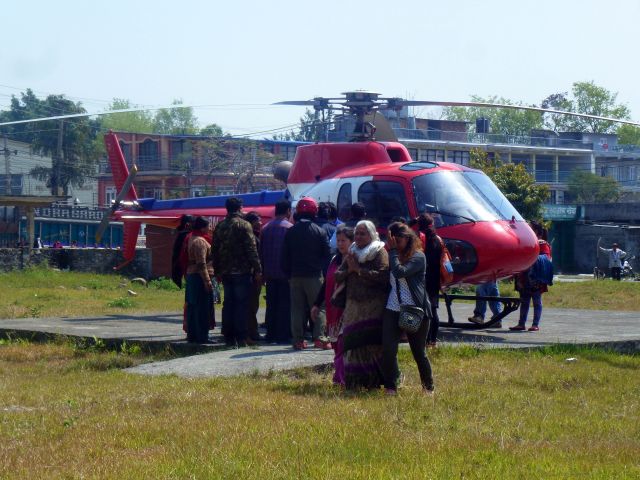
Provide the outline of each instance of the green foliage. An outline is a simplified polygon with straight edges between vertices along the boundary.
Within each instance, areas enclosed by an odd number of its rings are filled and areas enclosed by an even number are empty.
[[[154,118],[153,125],[153,132],[161,134],[197,134],[199,130],[198,121],[191,107],[163,109],[158,110]],[[172,105],[180,105],[183,103],[181,99],[177,99],[172,102]]]
[[[140,345],[136,344],[129,344],[129,343],[125,341],[124,340],[120,346],[120,353],[124,355],[129,355],[136,356],[141,355],[142,351]]]
[[[13,139],[31,144],[33,151],[38,154],[52,157],[52,166],[35,166],[30,173],[40,180],[46,182],[53,195],[66,195],[69,185],[82,186],[88,177],[95,175],[98,158],[98,153],[94,142],[99,126],[99,121],[84,117],[62,120],[53,120],[35,123],[12,125],[0,128],[0,133],[11,133]],[[14,121],[66,114],[87,113],[80,102],[74,103],[63,95],[50,95],[43,99],[39,98],[28,88],[19,98],[12,96],[10,110],[0,112],[0,121]]]
[[[113,300],[107,303],[107,306],[111,308],[132,308],[134,305],[133,301],[130,298],[126,297],[120,297],[118,298]]]
[[[148,283],[149,288],[154,288],[158,290],[175,291],[180,290],[174,282],[170,279],[163,277],[159,277],[158,279],[152,280]]]
[[[299,119],[300,124],[299,128],[285,133],[277,134],[272,137],[276,140],[315,142],[324,141],[326,133],[334,117],[333,110],[329,109],[325,114],[324,121],[321,112],[309,109],[306,109],[304,115]]]
[[[219,125],[213,123],[206,126],[200,130],[200,135],[204,136],[215,137],[221,137],[225,134],[224,133],[222,129]]]
[[[618,183],[612,178],[607,176],[603,177],[599,176],[587,171],[577,169],[572,171],[568,181],[568,192],[572,200],[577,203],[608,203],[617,201],[620,197],[621,193],[621,189]]]
[[[572,98],[568,97],[566,92],[553,94],[543,100],[542,107],[558,110],[623,119],[628,119],[630,115],[629,109],[624,105],[616,103],[617,93],[613,93],[591,82],[574,82],[572,88]],[[569,131],[603,133],[615,133],[618,127],[618,123],[564,115],[545,114],[545,127],[557,131]]]
[[[529,136],[532,129],[538,129],[542,128],[542,117],[540,113],[531,111],[497,108],[467,107],[447,107],[443,109],[443,118],[448,120],[463,121],[469,122],[475,129],[475,119],[483,117],[489,119],[491,132],[495,134]],[[476,95],[472,95],[471,101],[475,102],[508,104],[523,105],[523,102],[516,102],[502,97],[492,96],[485,98]]]
[[[487,153],[480,149],[471,149],[470,154],[470,167],[481,170],[488,175],[505,196],[524,218],[528,220],[536,220],[542,218],[542,212],[543,204],[549,196],[549,186],[536,184],[535,179],[526,169],[523,164],[502,163],[498,154],[493,159],[489,159]]]
[[[640,127],[636,127],[632,125],[624,124],[619,127],[617,131],[618,139],[618,145],[636,145],[640,146]]]
[[[142,133],[154,133],[154,118],[150,111],[139,111],[137,112],[127,112],[105,115],[101,117],[102,126],[103,130],[107,130]],[[132,104],[129,100],[114,98],[112,102],[106,109],[110,111],[116,111],[138,107]]]

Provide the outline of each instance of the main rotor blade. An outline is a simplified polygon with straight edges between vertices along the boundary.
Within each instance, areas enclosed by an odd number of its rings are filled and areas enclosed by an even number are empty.
[[[104,233],[108,227],[111,219],[112,210],[105,211],[102,219],[96,232],[95,238],[96,240],[96,244],[99,244],[102,239]]]
[[[114,205],[117,209],[119,205],[129,192],[138,171],[137,167],[134,163],[131,168],[130,172],[125,181],[121,190],[115,198]]]
[[[192,108],[216,107],[221,105],[191,105],[173,104],[168,106],[148,107],[137,107],[133,108],[91,113],[92,112],[60,115],[55,116],[29,119],[5,122],[0,122],[0,126],[30,123],[44,121],[65,119],[98,116],[101,116],[122,113],[146,111],[155,111],[163,109]]]
[[[312,100],[302,100],[300,101],[283,101],[274,103],[273,105],[283,105],[302,106],[313,106],[317,104],[318,103]]]
[[[640,126],[640,123],[628,120],[600,116],[573,112],[549,109],[545,109],[540,107],[517,105],[480,102],[459,102],[437,101],[417,101],[410,100],[406,101],[402,101],[402,105],[411,106],[435,106],[458,107],[470,107],[493,108],[504,108],[534,111],[538,112],[573,116],[592,119]]]

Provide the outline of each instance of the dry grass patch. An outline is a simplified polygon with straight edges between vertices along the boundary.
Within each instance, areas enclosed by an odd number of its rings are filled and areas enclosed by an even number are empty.
[[[380,392],[348,394],[330,385],[330,372],[309,370],[225,379],[184,379],[170,376],[150,377],[128,374],[114,367],[105,370],[86,367],[89,360],[118,354],[107,352],[79,352],[67,345],[34,345],[22,343],[0,346],[0,477],[5,478],[271,478],[638,478],[640,474],[640,358],[593,350],[546,350],[534,353],[442,348],[433,355],[437,392],[433,397],[424,396],[418,387],[417,373],[407,351],[402,353],[402,366],[408,381],[397,398],[387,398]],[[126,356],[134,364],[146,358]],[[576,362],[565,362],[568,356],[579,358]]]

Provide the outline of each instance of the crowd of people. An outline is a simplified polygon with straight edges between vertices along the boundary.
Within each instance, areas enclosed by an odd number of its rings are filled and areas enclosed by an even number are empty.
[[[305,197],[298,201],[294,215],[289,201],[283,198],[275,206],[275,218],[263,226],[258,211],[243,212],[241,198],[231,197],[226,200],[227,216],[213,228],[205,218],[183,216],[174,245],[172,279],[180,288],[185,278],[184,328],[189,342],[208,343],[210,330],[216,325],[214,309],[216,285],[221,283],[224,294],[222,309],[222,334],[227,347],[243,347],[261,341],[291,345],[296,351],[310,348],[333,349],[335,371],[333,381],[349,389],[373,389],[383,386],[388,394],[394,395],[402,380],[397,361],[398,345],[403,340],[408,341],[425,393],[434,391],[433,375],[426,348],[437,346],[438,326],[438,300],[442,285],[445,244],[436,232],[433,217],[426,212],[411,221],[397,216],[387,228],[385,242],[380,239],[377,228],[367,217],[364,204],[352,204],[347,221],[339,221],[335,205]],[[542,312],[542,295],[552,281],[551,252],[543,226],[532,221],[531,226],[539,239],[540,257],[530,270],[516,276],[515,286],[521,297],[520,321],[510,330],[525,330],[529,304],[533,302],[533,323],[527,330],[538,331]],[[257,313],[263,285],[266,299],[265,337],[260,336]],[[483,323],[488,303],[479,298],[471,322]],[[496,282],[490,282],[477,287],[479,297],[499,295]],[[500,315],[501,306],[499,302],[489,302],[493,315]]]
[[[214,309],[216,283],[221,283],[224,292],[222,310],[222,334],[228,347],[242,347],[259,341],[290,344],[296,351],[310,348],[333,349],[335,371],[333,381],[349,389],[373,389],[383,386],[388,394],[395,394],[402,378],[397,361],[398,344],[406,336],[418,368],[424,392],[432,392],[434,388],[432,371],[426,352],[427,341],[432,347],[436,345],[438,292],[440,288],[440,259],[444,243],[435,233],[433,218],[424,213],[411,228],[403,218],[389,225],[385,242],[381,241],[375,225],[367,219],[364,206],[359,202],[352,205],[345,222],[339,221],[336,206],[329,202],[318,203],[312,198],[300,198],[293,216],[290,202],[284,198],[275,205],[275,217],[263,227],[258,212],[243,212],[241,199],[232,196],[226,202],[227,216],[214,227],[203,217],[183,216],[175,240],[172,259],[172,279],[179,287],[185,286],[184,327],[189,342],[209,343],[209,332],[216,324]],[[259,335],[257,313],[262,286],[266,289],[266,338]],[[408,305],[415,309],[419,326],[413,331],[405,331],[400,327]],[[311,343],[306,342],[310,331]]]

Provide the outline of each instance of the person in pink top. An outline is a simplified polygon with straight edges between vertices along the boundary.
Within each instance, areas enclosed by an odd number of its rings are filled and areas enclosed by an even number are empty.
[[[315,321],[321,309],[324,307],[326,311],[326,323],[327,335],[330,339],[331,344],[334,351],[334,369],[333,384],[345,386],[342,331],[342,319],[343,309],[337,307],[331,303],[331,298],[336,288],[335,273],[343,261],[343,256],[347,254],[350,246],[354,240],[354,232],[353,228],[342,225],[337,228],[336,234],[337,246],[337,253],[332,259],[328,266],[323,285],[311,310],[311,317]]]

